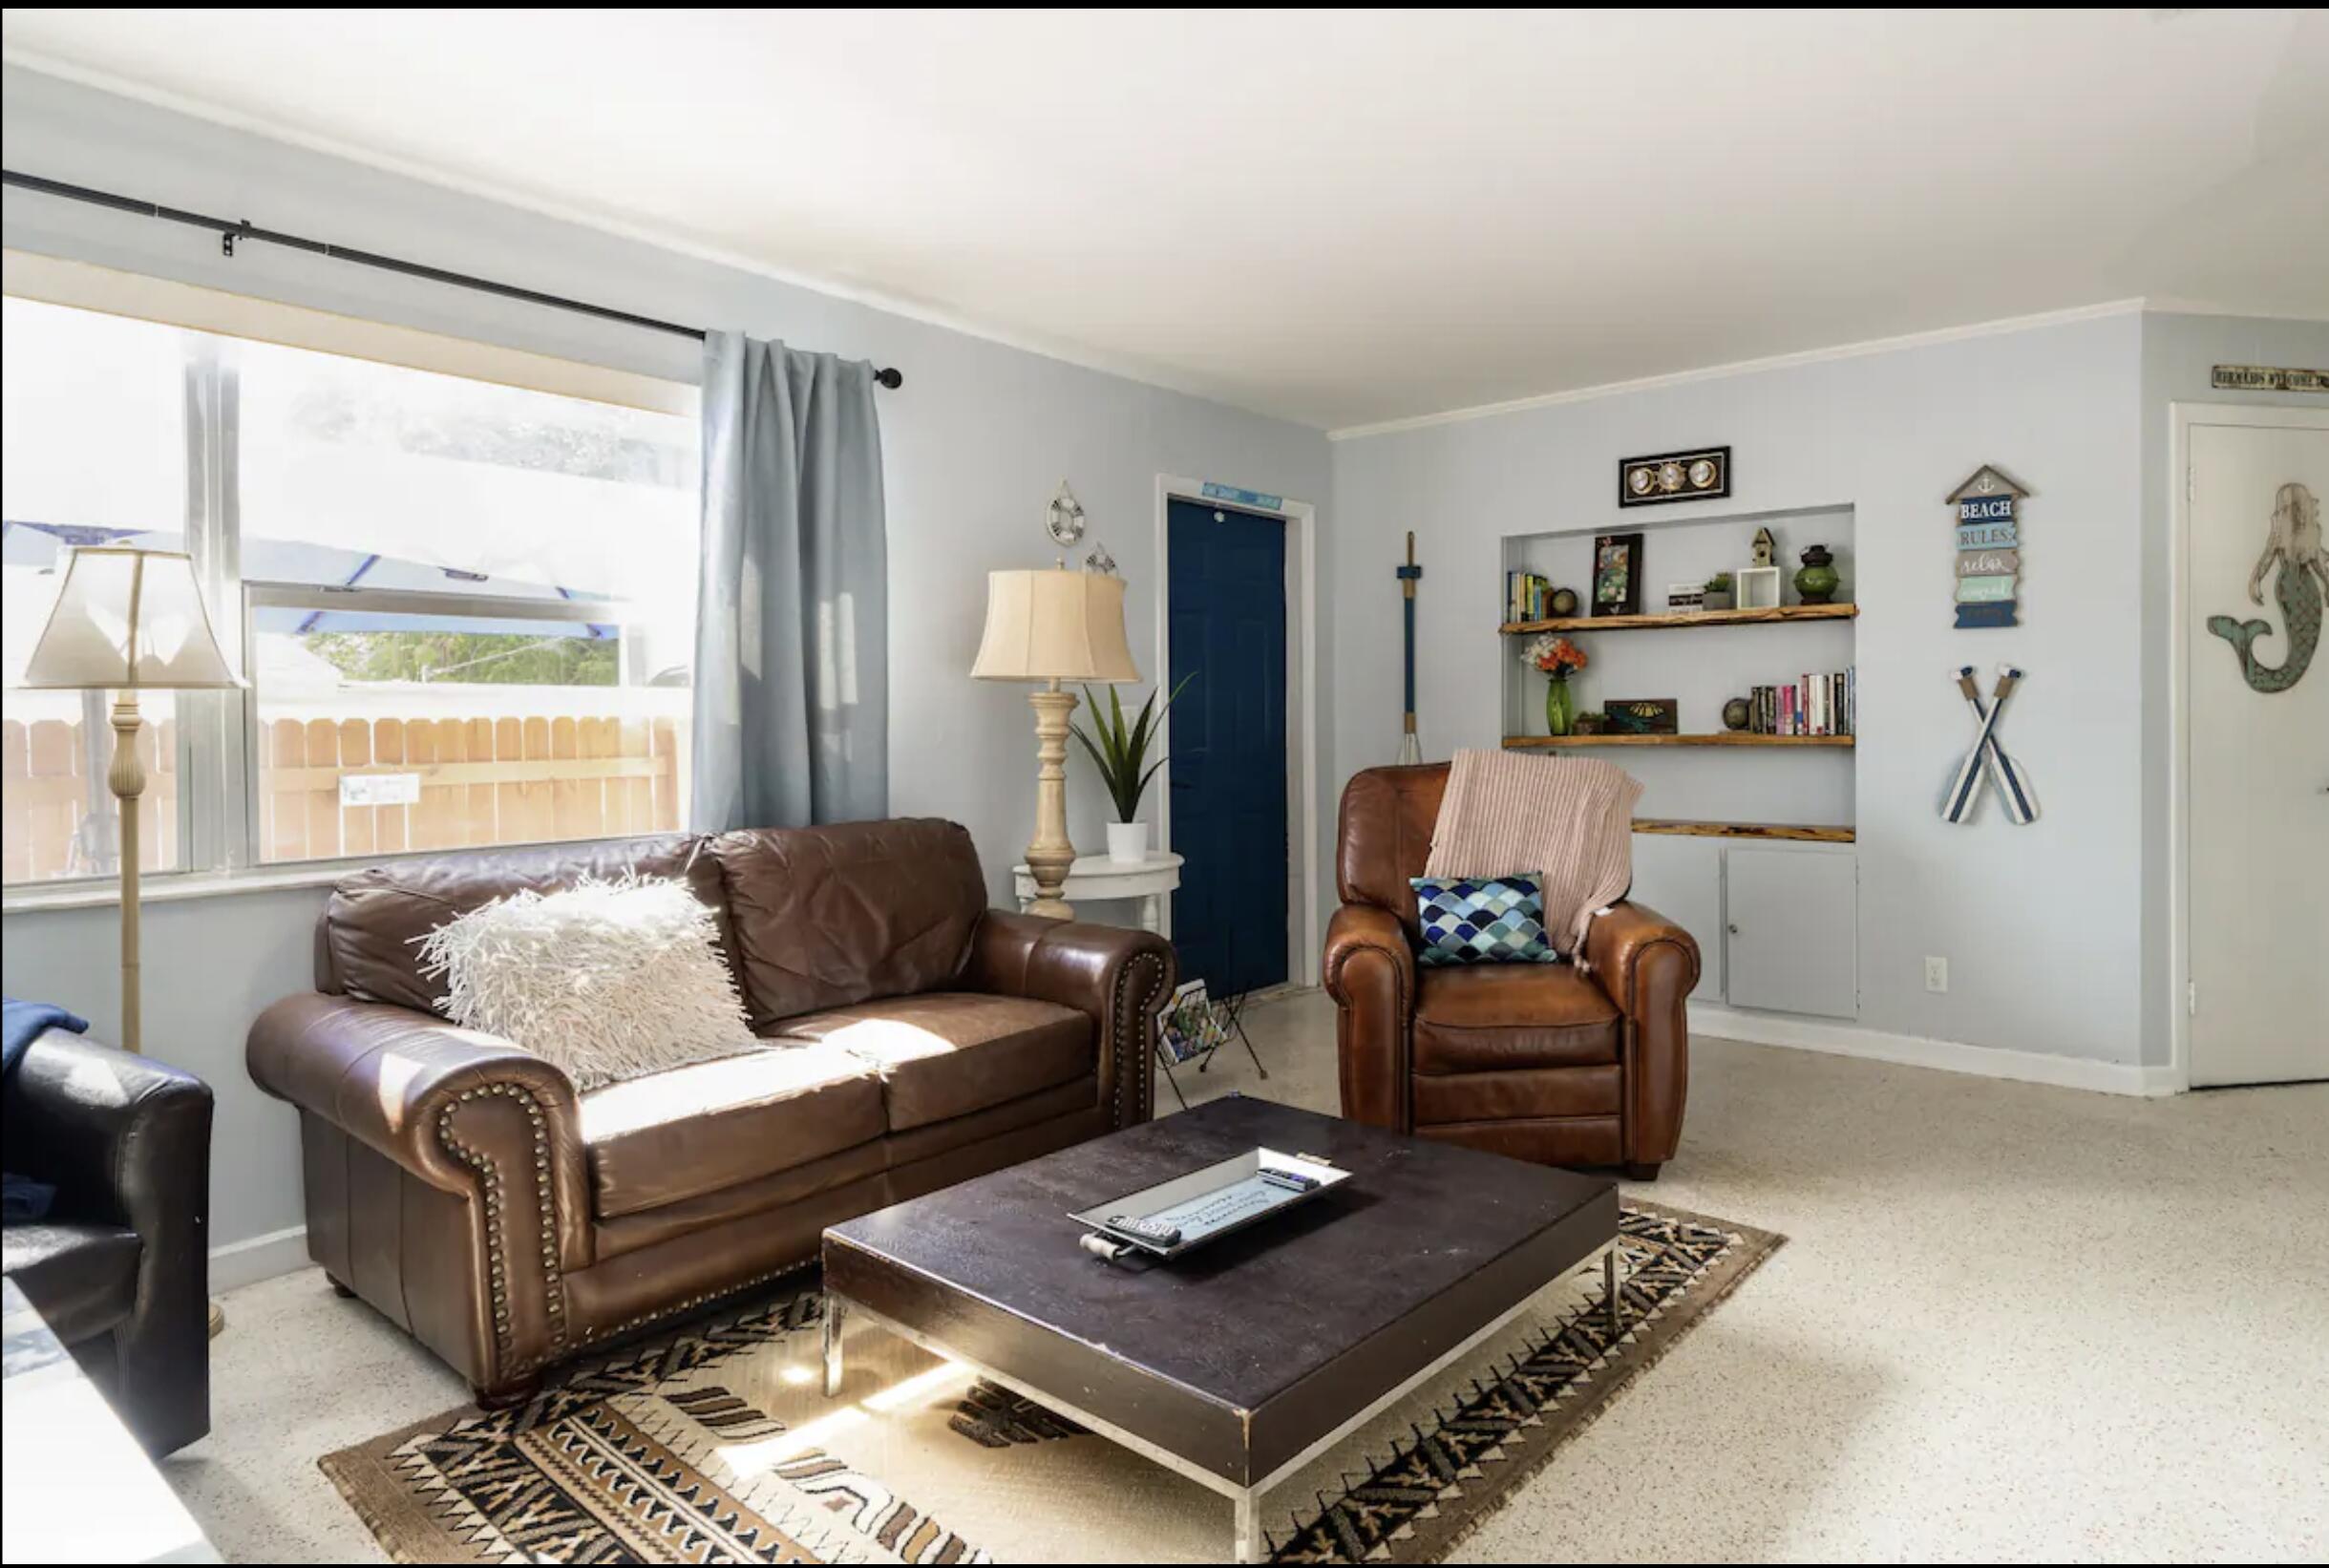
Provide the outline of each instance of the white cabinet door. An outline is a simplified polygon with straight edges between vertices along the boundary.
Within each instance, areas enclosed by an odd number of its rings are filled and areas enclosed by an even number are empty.
[[[1724,996],[1721,840],[1703,837],[1637,834],[1633,840],[1633,886],[1630,899],[1675,922],[1693,936],[1702,950],[1701,976],[1693,996],[1718,1002]]]
[[[1818,850],[1730,847],[1727,852],[1725,882],[1726,997],[1731,1006],[1839,1018],[1856,1018],[1856,859],[1852,853]]]

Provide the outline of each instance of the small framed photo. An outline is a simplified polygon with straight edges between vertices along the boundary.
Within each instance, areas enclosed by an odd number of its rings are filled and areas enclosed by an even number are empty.
[[[1741,609],[1780,607],[1782,572],[1778,566],[1742,567],[1735,571],[1736,606]]]
[[[1641,578],[1643,534],[1635,533],[1596,536],[1591,614],[1596,617],[1640,613],[1641,603]]]
[[[1691,612],[1703,610],[1704,603],[1704,588],[1703,583],[1678,583],[1669,585],[1666,596],[1666,606],[1669,611]]]

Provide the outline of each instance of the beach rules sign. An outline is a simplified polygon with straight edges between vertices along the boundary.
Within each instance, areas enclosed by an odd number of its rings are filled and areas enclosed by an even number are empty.
[[[2019,502],[2027,498],[2027,491],[1992,464],[1980,467],[1946,498],[1953,510],[1957,552],[1954,601],[1957,629],[1968,629],[2016,625],[2021,555]]]

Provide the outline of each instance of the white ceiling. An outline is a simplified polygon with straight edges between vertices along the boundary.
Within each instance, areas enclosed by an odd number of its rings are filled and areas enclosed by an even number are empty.
[[[12,61],[87,75],[304,140],[752,264],[1323,428],[1356,425],[2128,297],[2272,314],[2329,317],[2329,12],[2282,10],[1914,13],[1267,11],[1247,13],[10,10],[2,30]]]

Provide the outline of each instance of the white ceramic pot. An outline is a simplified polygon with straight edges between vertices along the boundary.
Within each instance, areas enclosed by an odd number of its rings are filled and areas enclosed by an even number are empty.
[[[1107,840],[1110,859],[1115,863],[1133,865],[1144,863],[1148,858],[1149,825],[1143,820],[1129,823],[1113,822],[1107,824]]]

